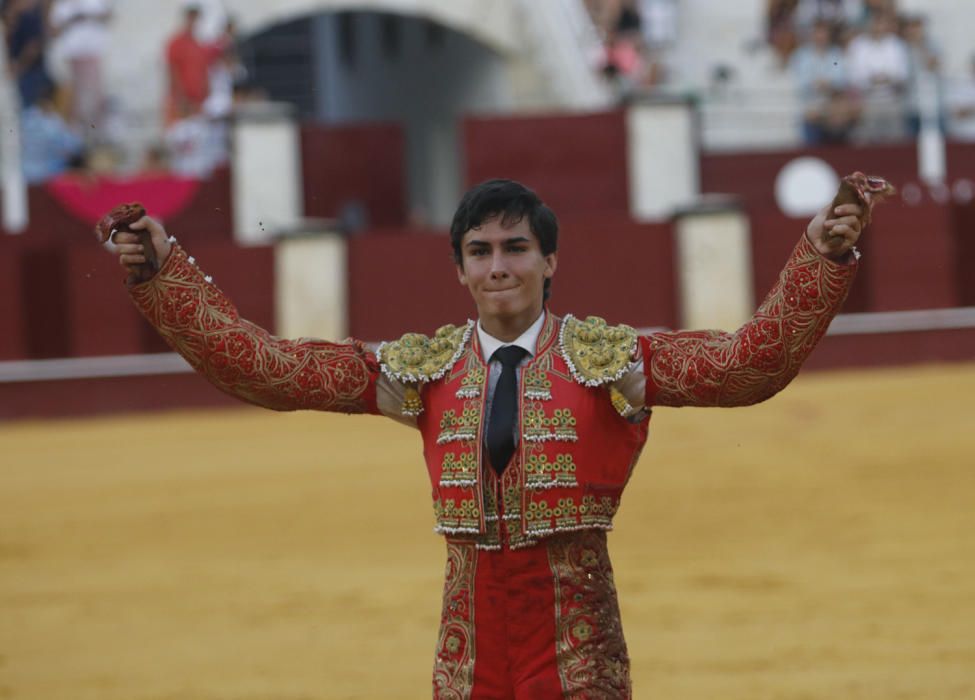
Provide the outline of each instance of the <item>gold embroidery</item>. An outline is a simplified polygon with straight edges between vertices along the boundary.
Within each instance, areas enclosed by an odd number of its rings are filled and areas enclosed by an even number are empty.
[[[564,696],[568,698],[630,698],[631,692],[629,673],[629,660],[623,635],[614,578],[607,551],[605,532],[586,531],[577,534],[552,537],[547,543],[549,563],[555,583],[556,601],[556,658]]]
[[[443,444],[454,441],[476,441],[481,413],[480,408],[475,401],[467,401],[459,417],[453,409],[446,410],[442,416],[440,423],[441,430],[437,440],[437,444]]]
[[[560,350],[576,381],[587,386],[597,386],[618,380],[624,375],[635,352],[637,336],[634,329],[626,325],[608,326],[603,319],[592,316],[583,321],[569,315],[564,318],[560,336]]]
[[[471,450],[457,454],[447,453],[442,461],[440,486],[474,486],[477,482],[477,454]]]
[[[551,462],[546,454],[542,453],[529,455],[525,467],[525,481],[527,489],[542,489],[556,487],[574,487],[578,485],[576,479],[576,466],[572,454],[560,454]]]
[[[471,533],[476,534],[480,532],[480,511],[476,498],[462,499],[459,506],[455,499],[436,499],[433,504],[437,523],[436,532],[449,534],[460,533]]]
[[[548,498],[530,499],[525,516],[527,533],[536,536],[542,536],[554,533],[592,528],[608,530],[612,528],[612,520],[619,506],[619,497],[584,495],[579,502],[572,496],[552,500],[551,505]]]
[[[176,244],[161,270],[149,281],[131,288],[130,293],[138,309],[156,329],[168,344],[219,389],[238,398],[273,410],[293,410],[308,409],[342,411],[352,413],[369,411],[366,398],[377,369],[374,356],[357,341],[338,343],[307,339],[293,340],[281,339],[242,318],[228,297],[206,277]]]
[[[644,359],[653,389],[651,404],[671,406],[737,406],[754,404],[771,397],[789,383],[825,332],[848,292],[856,271],[856,267],[837,264],[824,259],[803,235],[773,288],[750,321],[733,333],[718,331],[679,331],[655,333],[644,340]]]
[[[409,382],[429,382],[441,378],[452,365],[460,358],[469,339],[474,323],[469,321],[463,326],[446,325],[438,329],[432,338],[422,334],[412,333],[405,334],[398,340],[382,344],[377,352],[383,373],[393,380]]]
[[[478,398],[481,394],[481,390],[485,380],[485,369],[482,367],[473,367],[467,373],[461,381],[461,387],[457,390],[455,394],[457,398],[466,399]]]
[[[438,700],[467,700],[472,693],[474,677],[475,647],[474,589],[477,552],[472,544],[447,541],[447,556],[441,625],[433,675],[434,697]]]
[[[524,427],[523,432],[524,439],[529,442],[560,441],[576,441],[578,437],[576,431],[577,420],[572,413],[571,409],[557,409],[549,416],[540,403],[526,403],[523,412]]]
[[[545,371],[536,367],[529,367],[524,370],[523,375],[524,392],[525,398],[535,400],[551,400],[552,397],[551,392],[552,382],[549,380]]]

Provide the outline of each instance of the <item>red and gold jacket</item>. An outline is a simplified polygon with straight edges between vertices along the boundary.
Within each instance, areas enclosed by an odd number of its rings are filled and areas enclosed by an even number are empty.
[[[218,388],[245,401],[276,410],[312,409],[378,414],[377,385],[383,381],[406,387],[402,413],[416,417],[431,481],[438,532],[489,548],[527,546],[554,532],[610,528],[623,491],[647,437],[648,411],[636,411],[623,400],[615,385],[637,371],[644,386],[645,406],[741,406],[765,400],[789,384],[845,300],[857,265],[836,263],[820,255],[803,235],[774,286],[751,320],[734,333],[719,331],[669,331],[640,336],[629,326],[608,326],[602,319],[547,316],[532,360],[521,369],[519,438],[516,477],[503,479],[500,488],[481,456],[483,416],[488,375],[471,321],[462,327],[444,326],[431,337],[411,333],[374,351],[360,341],[329,342],[309,339],[283,340],[240,318],[233,304],[177,245],[153,279],[130,289],[137,307],[176,351]]]

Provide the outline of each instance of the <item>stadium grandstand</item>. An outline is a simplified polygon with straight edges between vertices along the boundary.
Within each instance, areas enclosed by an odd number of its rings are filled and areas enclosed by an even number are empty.
[[[632,515],[619,548],[634,574],[619,581],[632,595],[634,679],[649,697],[743,700],[758,698],[975,698],[970,555],[973,544],[971,395],[975,329],[975,2],[965,0],[0,0],[0,493],[0,585],[0,699],[413,698],[429,689],[428,663],[439,583],[407,557],[441,566],[437,543],[390,554],[403,573],[403,598],[375,583],[388,574],[362,552],[401,536],[402,521],[364,521],[354,486],[381,489],[385,511],[428,496],[418,449],[392,427],[380,437],[336,418],[264,417],[203,381],[134,308],[117,261],[94,240],[93,227],[115,204],[141,201],[252,322],[281,337],[384,341],[462,321],[474,313],[452,263],[448,226],[464,191],[494,177],[529,185],[558,215],[562,250],[549,308],[639,329],[737,328],[751,318],[810,219],[831,200],[845,175],[859,170],[888,179],[899,193],[877,210],[864,238],[856,285],[779,409],[754,408],[763,439],[745,437],[749,418],[726,418],[700,465],[686,450],[705,438],[687,415],[653,420],[675,427],[652,456],[689,466],[631,487],[656,516]],[[333,512],[311,502],[331,489],[326,477],[287,499],[257,462],[276,438],[288,439],[302,469],[322,458],[324,434],[359,469]],[[352,571],[345,579],[317,562],[320,528],[361,532],[363,545],[329,544]],[[185,430],[186,446],[212,462],[198,473],[189,456],[168,463],[157,427]],[[245,595],[214,592],[259,582],[279,594],[271,611]],[[362,661],[369,647],[378,636],[396,691]],[[279,650],[245,669],[237,666],[235,639],[256,660],[272,640]],[[329,580],[331,608],[294,580]],[[379,625],[390,616],[425,608],[395,635]],[[136,620],[159,603],[142,657]],[[295,535],[279,541],[255,526],[264,515]],[[788,492],[781,462],[795,457],[801,490]],[[117,598],[131,617],[118,630],[106,625]],[[378,476],[405,453],[413,476]],[[774,462],[749,464],[739,447],[748,442]],[[121,472],[136,456],[147,464],[143,482]],[[811,435],[831,430],[823,467]],[[418,506],[407,518],[423,532],[430,514]],[[173,542],[195,541],[195,522],[207,535],[181,555]],[[323,672],[315,644],[340,661]],[[89,554],[124,585],[89,569]],[[697,610],[711,616],[693,630],[683,625]],[[336,641],[308,620],[334,621]],[[103,668],[102,649],[120,659],[118,671]],[[640,568],[646,543],[660,569]],[[241,533],[254,540],[263,560],[251,559]],[[253,434],[254,453],[238,439],[241,429]],[[381,459],[359,446],[391,446]],[[243,482],[227,476],[244,463]]]

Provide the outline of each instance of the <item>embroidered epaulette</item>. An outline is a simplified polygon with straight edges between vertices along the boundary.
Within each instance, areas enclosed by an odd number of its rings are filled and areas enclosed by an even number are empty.
[[[460,357],[470,337],[473,326],[473,320],[462,326],[447,325],[438,329],[432,337],[416,333],[407,333],[398,340],[380,344],[377,354],[383,373],[391,379],[402,382],[417,383],[429,382],[441,378]]]
[[[636,350],[637,334],[632,327],[625,325],[610,326],[601,318],[590,316],[583,321],[567,314],[562,323],[559,341],[561,354],[569,366],[574,379],[579,383],[588,386],[596,386],[614,382],[623,377]]]

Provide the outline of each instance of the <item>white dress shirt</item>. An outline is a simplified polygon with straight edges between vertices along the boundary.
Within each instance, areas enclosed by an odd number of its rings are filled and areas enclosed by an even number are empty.
[[[515,344],[528,352],[519,365],[518,373],[520,378],[520,368],[534,357],[537,349],[537,342],[545,321],[547,311],[544,311],[525,332],[509,344],[485,332],[479,320],[476,325],[482,359],[489,369],[487,395],[485,403],[485,424],[489,416],[494,393],[501,374],[501,363],[497,360],[491,361],[491,357],[498,348]],[[416,427],[416,417],[402,415],[402,409],[405,387],[402,383],[391,380],[381,373],[377,381],[377,405],[381,413],[405,425]],[[645,382],[642,357],[631,363],[626,374],[614,384],[637,413],[645,404]]]

